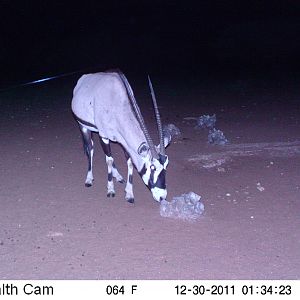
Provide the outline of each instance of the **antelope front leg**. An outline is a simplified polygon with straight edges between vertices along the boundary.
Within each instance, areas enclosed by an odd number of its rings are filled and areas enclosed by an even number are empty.
[[[93,142],[91,139],[91,143],[92,147],[89,151],[88,156],[89,165],[86,179],[85,184],[86,187],[88,187],[92,186],[94,178],[93,177],[92,166],[93,168],[93,155],[94,153]]]
[[[92,138],[91,131],[86,128],[80,124],[79,125],[82,135],[83,141],[85,154],[87,155],[88,159],[88,170],[85,182],[85,186],[88,187],[92,186],[94,178],[93,177],[92,166],[93,168],[93,157],[94,151],[93,142]]]
[[[108,174],[107,193],[107,197],[115,197],[115,193],[113,179],[115,177],[118,182],[123,183],[125,182],[123,178],[118,171],[114,163],[114,160],[112,156],[109,139],[105,138],[101,138],[101,135],[100,138],[101,145],[106,156],[106,161],[108,169]]]
[[[125,190],[125,199],[130,203],[134,203],[133,186],[132,187],[133,181],[133,165],[130,157],[129,159],[128,157],[127,162],[128,169],[127,180]]]
[[[113,158],[109,156],[106,155],[106,161],[108,169],[108,175],[107,192],[107,197],[113,197],[115,196],[115,192],[113,180]]]
[[[119,182],[121,183],[125,183],[125,181],[118,171],[116,167],[114,162],[113,161],[112,168],[112,174],[115,179]]]

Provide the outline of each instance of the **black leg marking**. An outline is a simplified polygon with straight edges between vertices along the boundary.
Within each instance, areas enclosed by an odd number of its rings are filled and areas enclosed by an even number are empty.
[[[119,173],[113,160],[112,169],[113,177],[115,177],[118,182],[123,184],[124,182],[125,184],[125,181],[121,175]]]
[[[112,156],[110,144],[108,139],[104,139],[100,137],[100,142],[103,150],[105,154],[105,155],[110,157]],[[106,141],[108,142],[104,142],[104,140]]]
[[[128,182],[131,184],[133,184],[133,177],[131,173],[128,177]]]
[[[113,179],[112,169],[113,159],[111,156],[107,156],[106,154],[106,161],[108,170],[108,174],[107,191],[107,197],[114,197],[115,195],[115,193]]]
[[[111,155],[111,152],[110,143],[108,139],[102,138],[100,136],[100,139],[101,145],[106,156],[106,160],[108,171],[107,193],[107,197],[113,197],[115,196],[115,192],[113,180],[113,170],[114,172],[113,165],[113,159]]]
[[[100,137],[100,140],[102,148],[107,158],[108,156],[110,160],[109,162],[110,164],[109,172],[111,172],[113,177],[119,182],[122,183],[126,182],[125,181],[121,175],[119,173],[117,169],[113,159],[109,140],[108,139],[104,139]]]
[[[134,203],[134,198],[130,198],[126,200],[129,202],[130,203]]]
[[[108,181],[112,181],[113,180],[113,176],[111,172],[109,172],[108,175]]]
[[[125,157],[127,161],[128,161],[128,160],[130,157],[128,153],[125,149],[123,149],[124,151]]]
[[[125,189],[125,194],[126,192],[125,199],[130,203],[134,203],[133,187],[132,182],[133,184],[133,165],[131,159],[125,150],[125,156],[128,157],[127,162],[128,172],[127,177],[127,181]]]
[[[82,134],[83,143],[85,154],[87,155],[88,161],[88,171],[85,183],[85,186],[88,187],[92,186],[93,180],[92,166],[93,160],[93,155],[94,151],[93,146],[92,135],[91,131],[79,124],[80,130]]]
[[[125,179],[121,178],[123,179],[117,181],[120,183],[123,184],[126,182]]]
[[[84,151],[85,153],[88,157],[89,163],[88,170],[91,170],[91,162],[90,158],[91,154],[91,149],[92,151],[93,147],[91,136],[91,132],[92,131],[88,130],[81,125],[80,126],[80,127],[82,135],[84,147]]]

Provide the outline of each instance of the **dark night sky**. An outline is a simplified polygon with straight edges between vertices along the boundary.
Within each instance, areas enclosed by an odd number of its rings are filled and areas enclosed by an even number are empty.
[[[217,73],[278,72],[297,72],[299,64],[300,42],[300,2],[291,0],[279,1],[217,1],[213,0],[207,1],[58,1],[18,1],[0,0],[1,6],[0,11],[1,45],[0,52],[1,74],[1,86],[10,83],[14,83],[80,69],[93,67],[97,70],[118,67],[131,71],[168,73],[173,71],[201,75],[208,71]]]

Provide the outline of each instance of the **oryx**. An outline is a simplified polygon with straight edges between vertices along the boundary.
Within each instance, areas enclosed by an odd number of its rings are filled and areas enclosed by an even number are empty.
[[[167,198],[167,192],[165,180],[166,170],[168,163],[168,157],[165,153],[165,147],[171,142],[171,136],[164,136],[158,108],[153,88],[149,77],[148,77],[152,98],[159,134],[160,145],[155,146],[148,131],[131,87],[125,75],[120,71],[111,72],[107,72],[83,75],[78,81],[73,91],[72,108],[73,114],[79,125],[83,139],[85,152],[88,158],[88,170],[85,185],[90,187],[93,182],[93,175],[92,171],[94,150],[93,147],[92,132],[97,132],[100,137],[100,141],[105,154],[108,172],[107,197],[114,197],[115,193],[113,181],[113,177],[120,182],[125,182],[115,166],[110,147],[110,141],[116,142],[122,145],[127,161],[128,170],[127,181],[125,189],[125,198],[128,202],[133,203],[134,199],[132,187],[132,182],[133,166],[135,166],[145,184],[151,191],[154,199],[159,202]]]

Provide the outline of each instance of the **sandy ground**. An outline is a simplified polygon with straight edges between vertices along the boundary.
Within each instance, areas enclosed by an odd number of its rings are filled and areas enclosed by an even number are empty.
[[[167,149],[170,161],[167,177],[169,201],[174,196],[191,191],[201,195],[205,208],[205,214],[194,223],[160,217],[159,207],[135,171],[134,178],[135,205],[124,201],[124,185],[116,183],[116,198],[106,198],[106,167],[102,150],[96,136],[94,186],[88,189],[84,186],[87,164],[83,151],[80,134],[70,110],[72,92],[76,77],[8,91],[0,93],[1,108],[0,205],[0,279],[300,279],[300,131],[299,90],[296,86],[257,84],[252,81],[235,81],[224,84],[207,84],[195,81],[187,84],[153,78],[162,115],[165,123],[173,123],[182,131],[182,138],[173,142]],[[227,147],[207,145],[207,131],[195,129],[195,120],[189,118],[212,113],[217,114],[217,128],[222,130],[231,143]],[[146,86],[142,84],[133,85],[151,133],[155,134],[155,126]],[[126,165],[121,148],[117,145],[113,145],[116,163],[122,174],[126,175]]]

